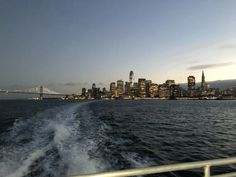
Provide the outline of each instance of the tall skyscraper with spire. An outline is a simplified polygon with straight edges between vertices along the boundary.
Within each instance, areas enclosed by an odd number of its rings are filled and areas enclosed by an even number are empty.
[[[204,71],[202,71],[202,77],[201,84],[201,88],[204,92],[207,88],[207,85],[205,81],[205,78]]]

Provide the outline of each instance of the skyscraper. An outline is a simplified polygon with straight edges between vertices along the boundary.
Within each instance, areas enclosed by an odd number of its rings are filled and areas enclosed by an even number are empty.
[[[82,96],[86,96],[86,88],[82,88]]]
[[[139,96],[142,98],[146,97],[146,79],[144,78],[139,78],[138,80],[139,92]]]
[[[134,79],[134,72],[132,71],[130,71],[129,78],[130,87],[133,87]]]
[[[95,83],[93,83],[92,86],[92,94],[93,98],[98,99],[101,97],[100,90],[100,88],[97,88]]]
[[[166,80],[166,84],[169,88],[170,86],[175,84],[175,80]]]
[[[166,83],[159,85],[158,88],[158,94],[161,99],[165,98],[169,98],[170,96],[169,85],[168,87]]]
[[[92,90],[95,90],[96,88],[96,84],[94,82],[92,85]]]
[[[194,76],[190,76],[187,78],[188,82],[188,90],[193,90],[195,87],[195,77]]]
[[[118,96],[123,94],[124,92],[124,81],[120,80],[117,80],[117,92]]]
[[[115,82],[111,82],[113,83],[110,83],[110,89],[111,97],[115,97],[116,95],[116,86]]]
[[[205,90],[206,92],[209,86],[205,81],[205,78],[204,71],[202,71],[202,77],[201,86],[201,90],[205,92]]]
[[[195,83],[196,85],[195,77],[194,76],[190,76],[187,78],[188,84],[188,96],[193,97],[195,92],[194,89],[195,91]]]
[[[131,91],[130,82],[125,82],[125,94],[127,95],[131,95]]]
[[[96,84],[94,82],[92,85],[92,96],[95,97],[96,95]]]
[[[154,98],[155,97],[158,95],[158,85],[154,83],[151,83],[149,89],[149,91],[150,97]]]
[[[202,91],[204,88],[205,82],[205,78],[204,71],[202,71],[202,76],[201,85]]]
[[[152,81],[150,80],[146,80],[146,97],[150,97],[150,93],[149,90],[152,83]]]

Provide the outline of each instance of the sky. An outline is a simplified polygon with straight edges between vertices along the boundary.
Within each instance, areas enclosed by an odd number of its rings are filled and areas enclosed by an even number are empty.
[[[0,89],[9,89],[28,88],[43,85],[53,90],[64,93],[74,93],[81,92],[82,87],[90,88],[94,82],[99,87],[108,87],[110,82],[121,79],[127,82],[130,70],[134,70],[135,82],[140,78],[150,79],[154,82],[160,84],[169,79],[173,79],[178,83],[185,83],[189,75],[194,75],[199,83],[202,70],[205,70],[206,81],[236,79],[236,0],[230,0],[152,0],[33,0],[0,0]]]

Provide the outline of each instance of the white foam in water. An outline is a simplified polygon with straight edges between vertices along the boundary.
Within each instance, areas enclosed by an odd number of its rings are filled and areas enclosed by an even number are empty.
[[[86,173],[90,173],[95,172],[98,170],[96,161],[92,161],[87,153],[83,150],[78,147],[80,146],[76,146],[72,148],[71,147],[69,154],[68,152],[64,152],[64,159],[63,159],[68,165],[69,163],[69,168],[67,174],[68,176],[72,175],[76,175]]]
[[[97,172],[102,165],[100,164],[99,160],[93,159],[88,155],[88,151],[93,148],[93,142],[89,141],[79,142],[78,139],[80,135],[79,128],[79,121],[75,114],[76,110],[85,105],[80,103],[69,107],[65,106],[59,109],[59,113],[57,108],[55,108],[42,112],[34,117],[24,122],[18,122],[14,127],[12,131],[13,143],[8,147],[4,147],[5,151],[0,153],[0,157],[4,157],[0,161],[0,177],[21,177],[31,173],[31,167],[35,162],[37,160],[42,157],[47,160],[37,162],[43,170],[38,176],[46,176],[48,173],[52,176],[60,176],[60,174],[52,164],[55,160],[54,154],[46,155],[47,151],[56,147],[60,159],[56,159],[61,166],[67,166],[66,170],[63,174],[67,176],[76,174]],[[27,135],[32,134],[32,140],[29,142],[16,147],[13,141],[17,142],[23,135]],[[19,132],[23,131],[27,126],[31,126],[31,132],[25,133],[18,135]],[[49,138],[53,132],[53,138]],[[11,150],[11,153],[6,150]]]
[[[64,125],[63,124],[59,124],[54,122],[50,124],[52,124],[53,124],[54,134],[54,138],[53,140],[54,142],[59,148],[63,146],[64,141],[71,136],[70,130]],[[51,126],[53,125],[51,125],[49,125]]]
[[[44,155],[44,151],[40,150],[36,150],[35,152],[31,153],[25,161],[21,162],[22,165],[19,167],[21,168],[19,168],[11,174],[5,177],[21,177],[25,175],[26,175],[29,170],[29,168],[32,163],[33,162],[37,159],[43,155]]]
[[[155,164],[156,163],[151,162],[153,161],[147,157],[146,156],[142,157],[137,153],[133,152],[122,152],[121,154],[123,158],[124,158],[130,162],[133,167],[137,168],[148,167]]]

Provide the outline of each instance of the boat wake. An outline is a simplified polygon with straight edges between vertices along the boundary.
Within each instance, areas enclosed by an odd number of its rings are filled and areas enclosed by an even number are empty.
[[[62,106],[46,110],[30,118],[31,119],[15,121],[14,125],[9,132],[9,133],[4,136],[5,145],[0,145],[0,176],[5,177],[40,176],[38,177],[53,176],[68,176],[83,173],[97,172],[103,168],[103,166],[99,160],[95,158],[90,158],[89,151],[94,148],[94,145],[90,130],[82,132],[81,130],[80,119],[82,115],[85,119],[89,120],[91,116],[89,112],[85,108],[87,107],[87,103],[79,103],[68,106]]]
[[[34,116],[23,120],[22,119],[16,120],[12,128],[0,139],[5,143],[0,146],[0,177],[29,177],[33,176],[40,177],[65,177],[75,175],[130,168],[145,167],[156,164],[154,152],[143,149],[143,142],[128,128],[122,128],[125,124],[114,119],[113,115],[99,115],[94,112],[93,102],[84,102],[82,103],[75,103],[68,105],[55,107],[38,113]],[[100,107],[96,106],[98,110]],[[103,111],[97,111],[101,113]]]

